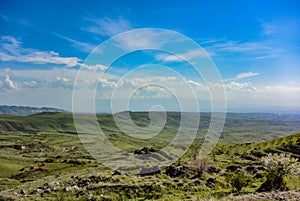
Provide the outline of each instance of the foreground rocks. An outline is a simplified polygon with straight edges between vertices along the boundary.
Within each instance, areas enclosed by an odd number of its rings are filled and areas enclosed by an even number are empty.
[[[290,201],[299,201],[300,199],[300,190],[296,191],[279,191],[267,193],[258,193],[241,196],[238,196],[233,199],[229,199],[227,200],[232,200],[236,201],[236,200],[240,201],[244,201],[261,200],[271,200]]]

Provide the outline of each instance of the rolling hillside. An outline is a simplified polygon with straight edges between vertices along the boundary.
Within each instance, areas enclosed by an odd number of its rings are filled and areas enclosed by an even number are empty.
[[[269,153],[291,153],[293,157],[300,158],[300,134],[292,135],[265,142],[240,144],[218,144],[206,159],[204,173],[198,177],[192,168],[196,159],[194,155],[202,145],[195,143],[179,163],[173,164],[150,176],[130,175],[108,169],[91,157],[82,145],[77,135],[47,132],[43,134],[42,130],[39,134],[30,134],[15,132],[0,132],[0,200],[55,200],[59,199],[70,200],[184,200],[254,200],[271,198],[275,199],[280,196],[286,200],[298,200],[300,194],[296,191],[300,189],[299,177],[289,178],[288,184],[292,191],[269,194],[253,194],[264,181],[265,171],[259,159]],[[241,170],[246,172],[246,176],[250,179],[247,186],[238,197],[232,190],[226,179],[226,175],[233,174],[235,170]],[[177,170],[172,173],[172,169]]]
[[[236,143],[257,142],[275,139],[296,133],[300,131],[300,115],[290,114],[281,115],[269,113],[268,114],[252,113],[248,114],[236,113],[228,113],[220,141],[224,143]],[[70,133],[77,134],[74,124],[72,114],[57,112],[44,112],[25,117],[23,116],[0,116],[0,132],[8,131],[34,133],[43,132]],[[161,137],[166,138],[172,138],[177,132],[181,121],[180,113],[170,112],[167,115],[167,121],[165,126],[161,133]],[[115,123],[112,115],[97,115],[99,123],[106,135],[115,137],[122,133]],[[210,122],[210,113],[201,113],[201,117],[197,139],[199,141],[201,141],[206,133]],[[131,112],[130,114],[134,123],[139,126],[147,126],[150,122],[148,113],[142,112]]]

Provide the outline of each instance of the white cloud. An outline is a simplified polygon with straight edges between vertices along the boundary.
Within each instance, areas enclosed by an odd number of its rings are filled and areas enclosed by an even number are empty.
[[[21,42],[10,36],[2,36],[1,39],[0,44],[1,48],[0,53],[0,60],[5,61],[10,61],[25,62],[39,64],[63,64],[69,67],[72,67],[78,65],[79,61],[82,61],[78,58],[74,57],[60,57],[58,53],[51,51],[45,52],[34,49],[21,47]]]
[[[68,67],[72,67],[77,66],[80,59],[79,59],[75,57],[60,57],[58,53],[54,52],[55,51],[46,52],[36,51],[34,50],[30,53],[25,55],[13,57],[15,58],[11,60],[13,60],[21,62],[25,62],[39,64],[63,64],[67,66]]]
[[[253,58],[256,60],[267,59],[274,58],[280,56],[277,54],[270,54],[269,55],[261,56],[257,56]]]
[[[177,83],[179,83],[176,77],[170,76],[165,77],[161,76],[150,76],[148,77],[141,77],[131,78],[124,80],[122,80],[123,85],[130,85],[134,87],[139,87],[149,83],[161,83],[169,86],[170,85]]]
[[[232,78],[222,80],[224,81],[234,81],[241,80],[241,79],[253,77],[259,75],[259,73],[252,72],[251,71],[249,72],[237,74],[235,77]]]
[[[192,80],[188,80],[187,83],[191,85],[192,87],[196,88],[196,89],[204,92],[208,90],[208,89],[204,83],[200,83]]]
[[[218,43],[213,46],[219,50],[220,50],[232,52],[239,52],[237,53],[244,52],[251,52],[260,50],[269,50],[272,48],[261,42],[242,42],[232,41],[228,41],[224,43]]]
[[[252,59],[267,59],[271,58],[278,57],[282,51],[283,51],[281,47],[274,43],[274,41],[269,40],[265,40],[259,39],[261,40],[252,41],[240,42],[242,41],[226,40],[223,41],[217,40],[214,41],[212,40],[202,42],[203,46],[211,56],[218,55],[225,56],[223,55],[234,54],[243,54],[243,55],[251,58]]]
[[[72,90],[74,86],[74,81],[67,77],[59,77],[59,76],[49,80],[47,82],[43,82],[41,83],[41,87],[48,88],[46,87],[57,88],[61,88],[68,89]]]
[[[158,86],[157,86],[148,85],[141,88],[137,91],[136,92],[132,97],[132,98],[137,99],[154,99],[171,98],[173,96],[169,91],[162,87]]]
[[[240,92],[247,91],[247,92],[254,91],[258,91],[258,89],[251,84],[253,83],[248,82],[242,83],[236,82],[232,82],[228,84],[223,84],[223,89],[224,87],[225,91],[236,91]]]
[[[212,83],[205,84],[196,80],[182,80],[174,76],[152,76],[136,77],[128,76],[119,83],[121,88],[120,93],[114,97],[121,100],[127,95],[132,93],[133,89],[138,89],[132,98],[139,100],[165,99],[166,103],[173,98],[175,93],[176,98],[192,99],[194,97],[187,95],[186,90],[183,86],[189,84],[197,97],[199,101],[210,101],[210,95],[207,86],[211,89],[217,91],[225,89],[228,104],[233,107],[247,108],[251,108],[268,106],[272,107],[300,107],[300,85],[296,83],[289,85],[286,84],[278,85],[257,86],[250,82],[244,82],[237,80],[225,83],[223,85]],[[57,96],[61,96],[62,89],[68,98],[72,98],[70,94],[72,94],[73,86],[77,72],[76,69],[66,69],[38,70],[12,70],[4,69],[0,71],[0,83],[1,103],[9,102],[12,104],[23,104],[17,101],[8,97],[22,97],[28,101],[34,98],[28,96],[36,95],[33,97],[47,96],[53,101]],[[109,76],[99,79],[99,74],[89,71],[82,71],[83,75],[77,81],[81,86],[77,89],[83,92],[94,89],[97,81],[99,81],[96,100],[107,101],[112,98],[112,93],[121,78],[114,76]],[[255,72],[239,73],[236,77],[241,79],[250,76],[254,76]],[[39,104],[44,105],[49,104],[48,100],[42,100]],[[68,102],[64,97],[60,97],[60,102]],[[157,84],[154,87],[151,83]]]
[[[0,80],[0,90],[3,91],[17,91],[18,89],[18,88],[17,84],[13,81],[11,79],[9,75],[6,75],[4,81],[1,82]]]
[[[125,97],[129,94],[136,90],[134,97],[136,99],[145,99],[163,97],[170,97],[168,90],[164,89],[164,87],[175,91],[176,87],[180,86],[181,82],[175,77],[169,76],[170,77],[156,76],[150,76],[148,77],[128,77],[124,79],[118,78],[120,79],[104,79],[106,78],[99,79],[99,83],[98,90],[99,98],[104,99],[110,99],[112,96],[113,90],[117,89],[118,93],[115,93],[116,97],[121,99]]]
[[[236,79],[240,80],[239,79],[247,78],[259,75],[259,73],[248,72],[246,73],[241,73],[236,76]]]
[[[172,55],[164,53],[158,54],[155,56],[156,60],[158,60],[166,62],[178,62],[186,60],[188,61],[199,58],[200,57],[208,57],[208,55],[202,50],[196,49],[198,50],[191,50],[177,56],[178,55]]]
[[[63,64],[69,67],[72,67],[77,65],[80,60],[81,59],[79,59],[75,57],[60,57],[59,54],[53,51],[48,52],[44,52],[37,50],[29,48],[22,48],[21,45],[22,43],[14,38],[10,36],[3,36],[2,35],[1,40],[0,60],[5,61],[30,62],[28,63],[45,64],[47,63],[52,64]]]
[[[79,66],[85,69],[87,69],[95,72],[96,71],[103,71],[107,69],[107,67],[103,65],[99,64],[94,65],[80,64],[79,65]]]
[[[167,53],[160,53],[162,54],[157,54],[155,57],[156,60],[158,60],[166,62],[177,62],[185,60],[179,56],[166,54]]]
[[[14,90],[18,90],[18,88],[15,82],[14,83],[8,75],[7,75],[5,79],[4,83],[7,87],[9,89]]]
[[[67,68],[56,68],[44,70],[40,69],[20,70],[0,69],[0,81],[2,76],[3,80],[7,74],[8,75],[13,76],[19,90],[22,90],[30,88],[32,89],[45,88],[64,88],[73,89],[76,76],[79,70]],[[77,79],[77,85],[81,89],[92,89],[97,82],[101,72],[97,72],[89,70],[90,71],[80,71],[80,75]],[[113,76],[109,76],[109,73],[107,77],[115,77]]]
[[[49,51],[47,52],[29,48],[24,48],[21,46],[21,42],[10,36],[1,36],[0,47],[2,48],[0,51],[0,60],[5,61],[12,61],[25,63],[44,64],[49,64],[66,65],[66,67],[72,67],[79,66],[86,70],[94,71],[102,71],[108,68],[103,65],[99,64],[89,65],[82,63],[80,58],[74,57],[62,57],[57,53],[53,51]]]
[[[31,81],[27,82],[24,82],[24,85],[29,88],[33,88],[38,86],[38,83],[35,81]]]
[[[102,87],[106,88],[107,87],[111,88],[112,87],[113,88],[117,86],[117,82],[112,81],[108,81],[108,80],[104,78],[100,78],[99,80],[98,78],[99,83],[101,86]]]
[[[130,21],[122,17],[116,18],[118,19],[113,19],[106,17],[105,18],[99,19],[89,19],[89,21],[91,21],[95,24],[92,26],[88,27],[84,27],[83,29],[92,33],[98,34],[103,36],[107,36],[111,37],[115,35],[123,32],[132,29],[132,27]]]
[[[69,79],[65,77],[57,77],[56,80],[62,82],[66,83],[70,82],[70,79]]]
[[[168,37],[166,33],[160,33],[154,30],[150,29],[143,29],[145,30],[140,30],[139,32],[134,34],[130,33],[130,32],[121,36],[117,38],[116,39],[120,48],[131,51],[131,50],[144,49],[146,48],[159,49],[163,44],[166,39],[165,37]]]

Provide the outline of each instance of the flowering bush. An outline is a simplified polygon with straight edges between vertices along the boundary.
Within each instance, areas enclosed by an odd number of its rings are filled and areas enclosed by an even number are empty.
[[[297,159],[293,158],[289,155],[287,155],[282,153],[280,154],[269,154],[266,156],[262,158],[262,162],[266,169],[267,173],[267,179],[261,186],[258,190],[259,191],[264,191],[281,190],[285,190],[287,189],[285,180],[285,177],[294,175],[299,174],[300,170],[300,167],[298,161],[297,163]]]

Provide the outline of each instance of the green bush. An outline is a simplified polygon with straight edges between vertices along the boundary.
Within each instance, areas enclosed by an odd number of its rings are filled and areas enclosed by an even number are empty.
[[[227,182],[232,186],[233,190],[234,191],[239,193],[240,191],[241,193],[242,188],[247,186],[250,181],[250,177],[245,174],[244,172],[240,171],[239,172],[233,173],[227,173],[226,176],[226,182]]]

